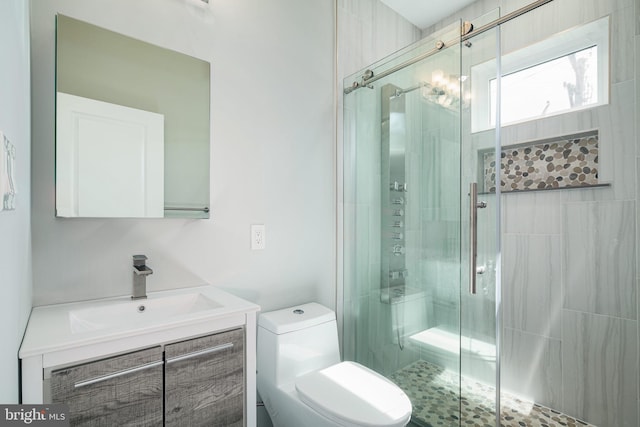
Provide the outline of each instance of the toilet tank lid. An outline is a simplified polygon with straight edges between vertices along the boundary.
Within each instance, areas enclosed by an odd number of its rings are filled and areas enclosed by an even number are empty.
[[[335,321],[335,312],[326,307],[317,303],[309,303],[301,305],[259,314],[258,321],[258,325],[278,335],[303,329],[331,321]]]

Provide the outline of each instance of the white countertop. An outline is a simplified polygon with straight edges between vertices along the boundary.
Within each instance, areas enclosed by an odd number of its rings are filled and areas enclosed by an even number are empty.
[[[170,333],[173,328],[183,330],[187,327],[200,325],[235,316],[243,316],[249,312],[256,312],[260,310],[259,306],[209,285],[148,293],[148,298],[132,301],[130,296],[125,296],[80,302],[33,307],[19,354],[20,359],[61,351],[67,351],[96,344],[103,345],[140,336],[159,335],[176,336]],[[104,313],[109,314],[113,308],[127,309],[126,314],[122,317],[115,315],[112,322],[106,322],[97,326],[93,323],[82,321],[82,316],[100,316]],[[201,305],[193,312],[186,308],[182,311],[173,309],[173,298],[184,301],[187,296]],[[148,310],[138,313],[136,308],[143,304]],[[156,313],[153,315],[154,304],[162,304]],[[135,314],[129,313],[129,307],[133,307]]]

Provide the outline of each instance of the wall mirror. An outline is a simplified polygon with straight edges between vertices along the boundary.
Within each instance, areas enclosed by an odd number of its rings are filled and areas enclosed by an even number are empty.
[[[209,218],[210,86],[210,64],[202,60],[138,40],[62,15],[57,15],[56,40],[56,217],[96,217],[125,218],[156,217]]]

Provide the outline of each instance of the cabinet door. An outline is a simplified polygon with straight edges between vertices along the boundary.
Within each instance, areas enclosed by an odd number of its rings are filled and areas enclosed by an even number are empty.
[[[68,403],[70,412],[70,425],[75,426],[162,426],[163,420],[163,363],[161,346],[71,367],[52,371],[51,382],[52,403]]]
[[[217,334],[172,344],[165,346],[165,425],[169,427],[196,426],[243,426],[244,419],[244,329],[237,329]]]

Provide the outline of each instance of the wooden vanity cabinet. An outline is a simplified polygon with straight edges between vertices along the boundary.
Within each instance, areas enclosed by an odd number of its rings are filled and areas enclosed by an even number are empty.
[[[51,371],[51,395],[53,403],[65,403],[69,405],[70,425],[75,426],[163,426],[163,356],[161,346],[152,348],[57,370]]]
[[[256,334],[259,306],[209,285],[148,293],[148,300],[132,302],[129,296],[33,307],[19,352],[21,393],[19,403],[26,404],[68,403],[79,418],[74,418],[71,425],[120,427],[131,425],[141,426],[172,425],[188,426],[205,425],[256,427]],[[113,322],[92,323],[92,319],[102,319],[117,316]],[[76,387],[76,383],[97,379],[104,379]],[[122,312],[123,308],[134,309],[133,314]],[[183,308],[173,311],[174,304],[178,305]],[[140,305],[150,308],[141,312]],[[112,377],[101,378],[111,374],[120,374]],[[195,305],[184,305],[189,300]],[[159,361],[158,365],[146,366]]]
[[[242,328],[166,345],[165,352],[165,425],[169,427],[196,426],[214,426],[227,427],[244,425],[244,382],[244,332]]]
[[[172,427],[199,426],[242,427],[245,423],[245,367],[244,329],[240,328],[210,335],[167,344],[105,359],[51,371],[51,399],[53,403],[65,403],[69,405],[71,426],[168,426]]]

